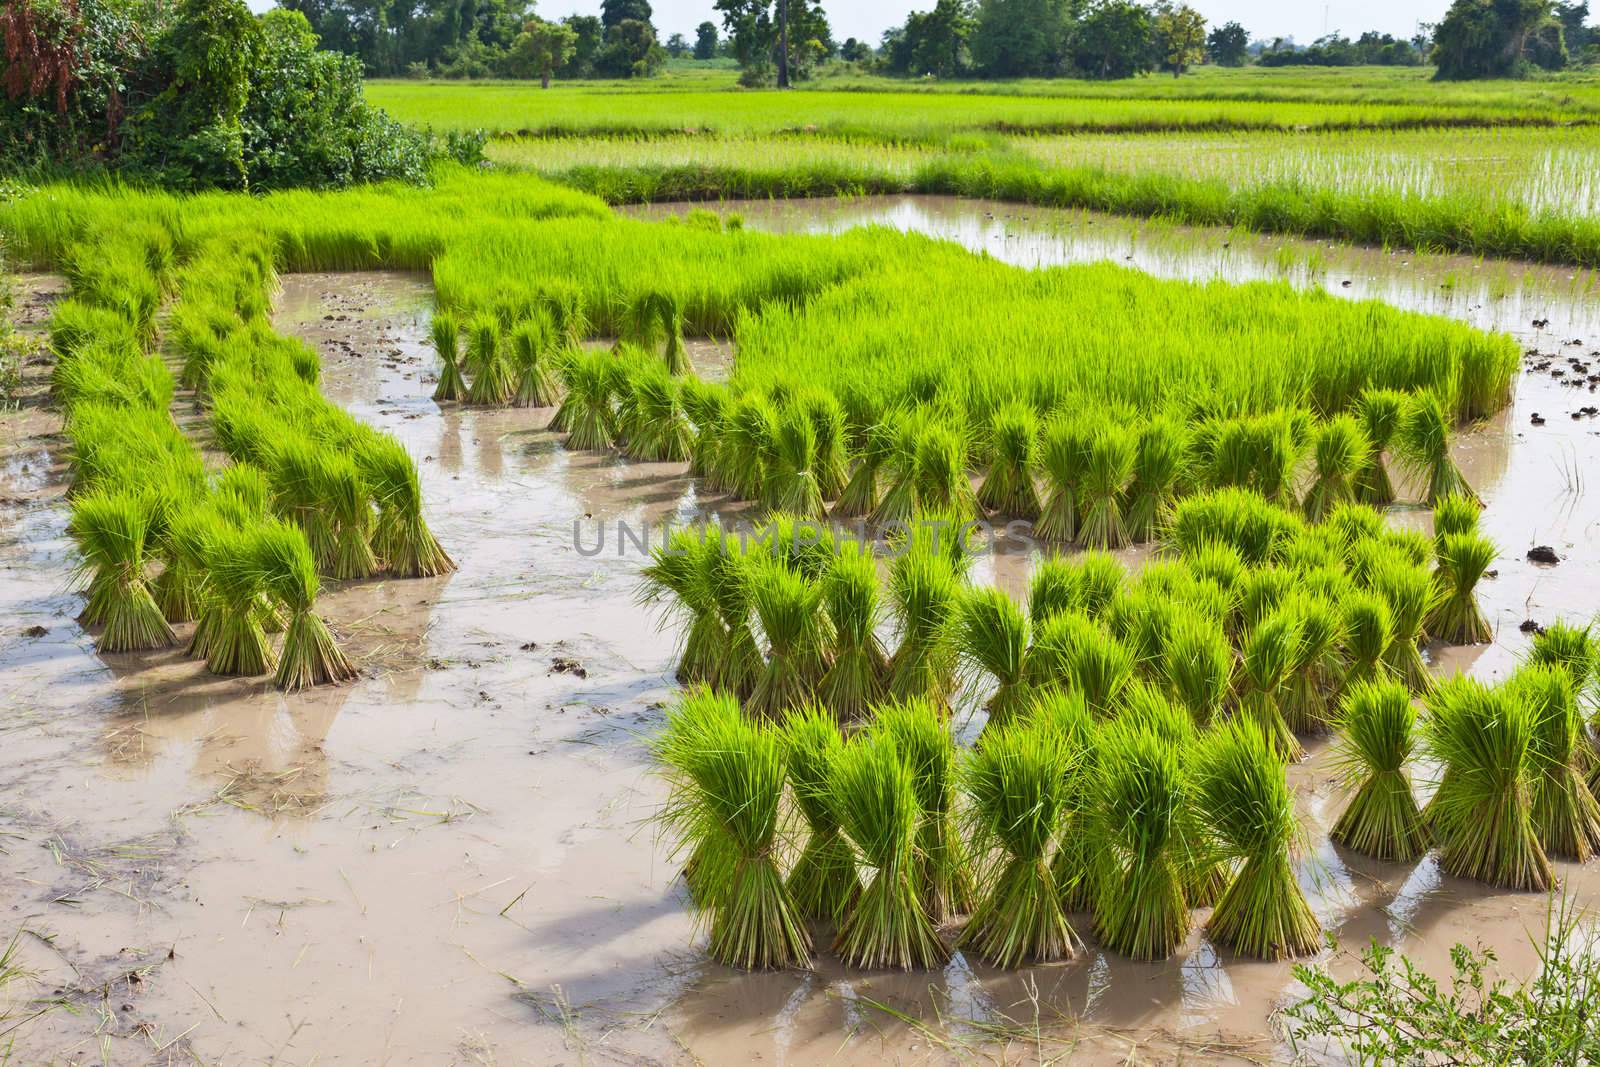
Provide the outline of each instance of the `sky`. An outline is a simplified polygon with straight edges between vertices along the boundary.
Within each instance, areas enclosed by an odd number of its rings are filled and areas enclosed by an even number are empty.
[[[1306,44],[1327,32],[1340,31],[1352,36],[1369,29],[1409,38],[1420,21],[1437,21],[1448,6],[1448,0],[1287,0],[1188,0],[1213,25],[1238,20],[1254,38],[1292,37]],[[822,0],[838,42],[853,37],[876,44],[885,29],[903,22],[909,10],[929,10],[934,0]],[[655,24],[663,39],[677,31],[692,39],[694,27],[707,20],[720,24],[710,0],[652,0]],[[538,15],[555,20],[573,13],[598,14],[601,0],[538,0]],[[257,12],[273,6],[273,0],[248,0]]]

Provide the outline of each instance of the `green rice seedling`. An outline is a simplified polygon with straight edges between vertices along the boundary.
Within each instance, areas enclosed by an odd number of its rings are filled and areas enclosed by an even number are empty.
[[[319,588],[316,566],[303,533],[285,523],[268,521],[253,529],[251,547],[256,555],[255,564],[261,575],[264,594],[283,606],[289,615],[274,681],[281,690],[292,691],[323,684],[336,684],[354,679],[358,671],[338,647],[325,622],[314,610]]]
[[[1462,475],[1450,454],[1451,424],[1440,398],[1432,392],[1419,392],[1411,396],[1399,426],[1395,442],[1398,457],[1408,474],[1423,486],[1423,501],[1431,506],[1447,496],[1458,495],[1480,504],[1481,500]]]
[[[766,482],[770,460],[775,456],[780,414],[772,401],[762,394],[743,394],[734,401],[722,439],[722,447],[719,458],[725,484],[730,486],[735,495],[748,500],[759,500]]]
[[[956,614],[961,588],[958,572],[948,557],[925,548],[911,547],[893,561],[888,585],[899,640],[890,662],[889,694],[898,701],[922,697],[943,705],[948,703],[955,689],[956,643]]]
[[[84,623],[103,627],[95,643],[98,651],[114,653],[162,648],[175,644],[176,636],[152,594],[149,575],[153,551],[151,529],[154,501],[146,495],[129,490],[106,489],[81,495],[73,503],[69,529],[81,555],[79,567],[87,593]]]
[[[1082,757],[1069,749],[1066,737],[1038,720],[1017,722],[987,731],[983,743],[962,766],[961,781],[970,803],[966,812],[972,838],[982,853],[993,853],[994,861],[986,867],[978,899],[961,941],[1000,967],[1015,967],[1027,962],[1048,962],[1072,957],[1079,942],[1062,909],[1060,895],[1051,870],[1051,851],[1070,805],[1069,786],[1076,774],[1075,759]]]
[[[1433,506],[1433,519],[1434,537],[1436,546],[1445,537],[1451,535],[1476,534],[1479,530],[1480,506],[1469,498],[1458,494],[1451,494],[1441,498]]]
[[[1061,738],[1068,759],[1063,768],[1066,796],[1055,854],[1051,862],[1051,871],[1064,911],[1088,911],[1092,908],[1098,854],[1096,837],[1091,831],[1091,783],[1097,759],[1099,727],[1082,694],[1050,688],[1035,692],[1022,721],[1050,730]]]
[[[509,339],[511,368],[515,377],[515,385],[511,399],[512,406],[522,408],[554,407],[559,401],[559,388],[547,355],[552,351],[551,324],[541,314],[520,321],[512,328]]]
[[[332,558],[322,569],[337,580],[367,578],[378,570],[378,563],[371,544],[375,516],[371,494],[356,462],[344,455],[330,453],[321,456],[313,470],[315,496],[323,502],[331,526]]]
[[[1282,711],[1281,700],[1292,670],[1299,659],[1302,640],[1301,615],[1293,605],[1274,611],[1246,634],[1241,649],[1240,677],[1241,681],[1240,711],[1270,743],[1281,760],[1297,761],[1305,756],[1305,751],[1289,726]]]
[[[916,517],[919,453],[926,424],[926,415],[907,413],[895,422],[886,460],[887,484],[882,488],[877,505],[868,516],[868,523],[878,527],[909,522]]]
[[[1270,503],[1288,505],[1292,496],[1295,473],[1302,451],[1295,438],[1294,424],[1286,412],[1270,415],[1228,420],[1218,428],[1210,457],[1210,467],[1205,477],[1206,483],[1214,489],[1233,488],[1251,490]]]
[[[1055,555],[1047,555],[1035,564],[1030,575],[1028,602],[1028,616],[1035,629],[1051,616],[1061,613],[1081,610],[1077,569],[1069,559]]]
[[[904,416],[891,414],[867,427],[860,456],[841,492],[835,507],[836,514],[847,517],[854,516],[864,517],[875,513],[880,501],[879,476],[894,458]]]
[[[1031,520],[1039,518],[1041,506],[1034,478],[1039,456],[1039,420],[1033,408],[1023,401],[1011,401],[996,409],[991,428],[993,457],[989,471],[978,492],[978,501],[983,507],[1010,517]]]
[[[1360,420],[1370,446],[1368,461],[1357,477],[1355,488],[1357,498],[1361,503],[1379,508],[1386,507],[1395,501],[1395,492],[1384,463],[1384,455],[1395,438],[1408,402],[1408,396],[1401,391],[1386,389],[1368,389],[1362,393],[1357,405],[1356,415]]]
[[[706,876],[718,869],[719,863],[708,855],[727,847],[727,841],[714,824],[699,818],[692,796],[696,786],[690,772],[690,763],[705,738],[725,733],[724,725],[713,720],[742,721],[743,714],[734,696],[696,685],[684,691],[666,711],[664,729],[648,743],[668,787],[668,796],[655,817],[663,832],[678,839],[671,844],[671,856],[688,855],[680,869],[694,906],[703,913],[708,913],[727,886]]]
[[[846,419],[843,407],[832,393],[818,389],[805,393],[798,402],[810,422],[816,443],[815,454],[816,478],[823,500],[836,500],[843,492],[849,477]]]
[[[584,451],[606,450],[614,445],[617,433],[616,419],[612,404],[611,358],[603,353],[584,353],[576,358],[565,370],[565,393],[552,426],[558,425],[568,433],[565,443],[569,449]]]
[[[660,462],[681,462],[689,457],[694,432],[686,414],[680,382],[652,369],[637,375],[633,380],[636,423],[627,440],[627,452],[636,458]]]
[[[318,566],[331,574],[337,550],[333,519],[323,494],[323,469],[329,454],[308,436],[286,429],[273,450],[269,467],[273,489],[273,511],[296,525],[305,534]]]
[[[539,305],[549,317],[557,344],[562,348],[579,349],[589,332],[590,326],[584,305],[582,291],[574,285],[568,284],[547,282],[540,296]]]
[[[664,543],[653,548],[651,560],[641,571],[638,601],[659,611],[661,625],[678,622],[683,635],[674,674],[684,685],[715,684],[727,652],[728,632],[717,611],[712,587],[713,557],[722,550],[721,534],[713,529],[674,528]]]
[[[1272,960],[1315,953],[1322,945],[1321,930],[1298,884],[1291,861],[1302,837],[1284,770],[1272,742],[1251,722],[1238,720],[1218,726],[1205,740],[1196,761],[1196,793],[1207,824],[1222,854],[1239,866],[1213,911],[1206,928],[1214,940],[1244,956]]]
[[[898,756],[911,772],[921,817],[916,831],[916,875],[920,901],[935,924],[971,911],[974,895],[969,864],[954,819],[956,745],[951,729],[940,707],[925,699],[918,698],[878,707],[872,729],[892,738]]]
[[[766,468],[762,497],[767,507],[802,517],[821,517],[826,513],[817,468],[817,444],[814,427],[806,412],[792,406],[784,409],[778,415],[771,463]]]
[[[1137,442],[1132,434],[1118,426],[1108,423],[1101,426],[1091,439],[1086,462],[1080,480],[1077,503],[1079,512],[1078,541],[1088,547],[1102,549],[1120,549],[1131,543],[1123,513],[1125,496],[1132,478]]]
[[[787,889],[800,915],[808,919],[838,923],[863,892],[852,847],[843,835],[837,814],[829,803],[828,791],[834,761],[844,746],[835,714],[813,705],[790,714],[782,729],[789,781],[797,805],[809,829],[807,840],[787,879]]]
[[[422,493],[416,465],[402,444],[388,434],[373,434],[363,442],[356,455],[362,474],[379,510],[371,539],[373,548],[389,572],[399,577],[432,577],[453,571],[456,565],[431,532],[422,513]]]
[[[447,310],[441,309],[435,313],[430,325],[430,334],[441,365],[438,381],[433,397],[436,402],[458,401],[464,398],[467,389],[460,366],[459,340],[460,324],[456,317]]]
[[[1194,804],[1181,750],[1149,724],[1134,717],[1115,722],[1102,732],[1093,803],[1097,833],[1103,837],[1102,858],[1109,868],[1099,880],[1095,912],[1097,933],[1108,948],[1137,960],[1164,959],[1185,941],[1190,928],[1190,914],[1184,891],[1185,869],[1189,866],[1184,814]]]
[[[1458,676],[1438,685],[1428,697],[1425,725],[1429,756],[1444,768],[1425,813],[1440,848],[1440,866],[1449,873],[1508,888],[1541,892],[1550,888],[1554,875],[1533,821],[1532,788],[1538,708],[1514,699],[1505,687],[1491,689],[1474,680]]]
[[[1134,659],[1127,647],[1086,616],[1070,612],[1053,615],[1037,627],[1027,661],[1027,683],[1035,688],[1054,686],[1082,694],[1090,710],[1099,716],[1111,715],[1125,687],[1134,677]]]
[[[1362,471],[1372,466],[1372,446],[1360,422],[1353,416],[1343,415],[1334,417],[1321,425],[1316,432],[1312,449],[1314,464],[1314,480],[1304,500],[1303,508],[1308,519],[1313,522],[1319,522],[1326,518],[1337,504],[1353,502],[1356,498],[1356,484]]]
[[[1156,676],[1170,631],[1171,623],[1178,610],[1174,601],[1163,595],[1145,589],[1141,583],[1120,594],[1113,603],[1107,619],[1111,633],[1127,646],[1140,673]]]
[[[1460,371],[1457,382],[1455,415],[1458,421],[1469,423],[1486,418],[1505,407],[1511,400],[1512,383],[1520,364],[1511,346],[1465,345],[1460,353]]]
[[[504,405],[510,402],[516,387],[514,368],[505,348],[498,319],[491,313],[480,313],[469,324],[468,368],[472,377],[466,397],[468,403],[493,406]]]
[[[1350,799],[1331,832],[1332,840],[1357,852],[1387,861],[1410,862],[1421,856],[1430,845],[1429,830],[1415,799],[1406,766],[1416,748],[1416,712],[1405,686],[1391,681],[1358,683],[1347,690],[1338,715],[1337,764]]]
[[[1039,519],[1034,530],[1035,535],[1044,540],[1070,542],[1077,539],[1081,513],[1080,486],[1087,468],[1094,435],[1094,425],[1081,418],[1057,415],[1045,427],[1041,453],[1041,464],[1046,483],[1046,493]]]
[[[1445,534],[1438,542],[1435,601],[1425,625],[1426,631],[1433,636],[1448,643],[1461,645],[1485,643],[1493,639],[1493,631],[1484,617],[1476,597],[1476,587],[1495,559],[1496,549],[1492,541],[1476,533]]]
[[[661,747],[678,780],[662,816],[693,845],[694,882],[705,888],[696,903],[702,917],[709,914],[709,955],[730,967],[761,969],[810,966],[810,940],[799,909],[777,866],[779,823],[787,766],[785,741],[777,733],[724,710],[717,713],[680,713],[667,724],[670,737]],[[684,701],[725,701],[722,697],[694,693]]]
[[[1380,536],[1379,541],[1413,566],[1427,568],[1435,564],[1435,543],[1423,531],[1416,529],[1400,529],[1386,528]]]
[[[1203,583],[1221,591],[1228,608],[1225,618],[1231,620],[1239,611],[1246,566],[1238,550],[1231,545],[1220,541],[1202,541],[1193,548],[1185,550],[1183,561],[1199,583]]]
[[[1275,564],[1245,569],[1237,582],[1237,601],[1235,609],[1234,629],[1237,634],[1246,633],[1274,612],[1297,585],[1296,574]]]
[[[765,661],[752,629],[751,574],[760,561],[747,552],[737,537],[720,534],[716,551],[707,562],[710,587],[718,618],[727,633],[726,652],[717,670],[716,687],[742,699],[748,698],[765,671]]]
[[[707,490],[720,491],[727,489],[722,483],[718,456],[730,404],[728,390],[719,384],[708,383],[696,378],[686,378],[683,383],[681,394],[684,410],[694,429],[689,455],[689,474],[701,480]]]
[[[1425,624],[1435,603],[1436,591],[1432,576],[1426,568],[1413,565],[1394,549],[1374,546],[1368,566],[1372,587],[1388,604],[1394,625],[1394,636],[1385,657],[1386,666],[1416,694],[1424,693],[1432,686],[1432,679],[1422,658],[1420,648],[1425,636]]]
[[[915,462],[915,512],[923,514],[935,513],[964,522],[971,519],[977,512],[977,501],[967,474],[967,458],[964,440],[958,433],[930,421],[924,426],[918,439]]]
[[[854,845],[864,864],[874,872],[860,895],[844,914],[835,947],[845,965],[866,968],[928,969],[942,964],[950,954],[939,938],[919,888],[917,839],[919,823],[924,822],[913,769],[899,754],[895,737],[883,730],[871,730],[849,742],[833,757],[828,791],[829,803],[845,835]]]
[[[1127,569],[1115,556],[1099,551],[1086,551],[1077,555],[1072,562],[1077,588],[1077,607],[1092,619],[1105,620],[1127,581]]]
[[[825,670],[821,609],[822,586],[789,568],[772,563],[759,564],[750,571],[750,599],[766,642],[765,664],[745,705],[749,713],[780,718],[787,712],[804,706],[815,699],[815,688]]]
[[[841,721],[864,719],[872,708],[888,697],[889,660],[876,634],[880,613],[877,563],[869,550],[849,550],[838,553],[822,582],[824,606],[834,634],[833,660],[817,687],[819,701]]]
[[[1002,726],[1027,704],[1025,662],[1030,636],[1029,624],[1021,609],[1009,595],[993,587],[978,587],[967,590],[959,601],[956,624],[956,641],[961,655],[975,673],[990,675],[997,681],[997,688],[986,704],[990,727]]]
[[[1156,418],[1147,422],[1139,431],[1126,516],[1129,538],[1137,544],[1154,539],[1170,522],[1178,490],[1185,476],[1185,459],[1188,448],[1187,433],[1182,423],[1170,418]]]
[[[1177,604],[1159,664],[1160,674],[1173,694],[1197,724],[1206,725],[1220,713],[1231,691],[1234,671],[1234,652],[1221,625],[1190,605]]]
[[[256,675],[273,672],[279,660],[267,637],[262,605],[267,593],[267,573],[262,569],[263,543],[271,519],[243,529],[225,528],[215,530],[206,543],[208,582],[215,596],[216,613],[206,626],[207,670],[218,675]]]
[[[1387,600],[1378,594],[1357,590],[1348,594],[1340,605],[1343,620],[1345,672],[1343,682],[1345,689],[1364,683],[1374,683],[1398,678],[1389,665],[1389,651],[1395,639],[1394,617]]]
[[[1562,620],[1556,620],[1534,635],[1530,654],[1530,662],[1542,665],[1558,666],[1567,672],[1573,683],[1574,692],[1581,698],[1587,693],[1600,665],[1600,658],[1590,626],[1578,627]]]
[[[1343,678],[1343,663],[1339,654],[1345,642],[1344,619],[1334,601],[1309,592],[1299,592],[1292,595],[1289,602],[1299,623],[1300,639],[1295,660],[1280,700],[1280,709],[1289,728],[1296,733],[1319,734],[1327,731],[1331,725],[1329,702]]]
[[[1361,549],[1366,544],[1381,537],[1387,528],[1382,513],[1370,507],[1359,505],[1340,505],[1333,509],[1321,528],[1331,532],[1346,563],[1352,565],[1359,563]]]
[[[1541,847],[1548,856],[1568,858],[1583,863],[1600,851],[1600,806],[1584,777],[1593,758],[1570,675],[1557,665],[1527,664],[1506,683],[1512,700],[1532,708],[1533,730],[1530,772],[1532,779],[1531,819]]]
[[[1224,488],[1186,497],[1176,505],[1170,531],[1170,541],[1187,560],[1203,544],[1219,542],[1231,546],[1245,563],[1254,566],[1277,560],[1303,527],[1303,522],[1283,508],[1269,504],[1259,493],[1237,488]]]
[[[659,291],[643,292],[630,303],[625,318],[625,327],[622,339],[653,354],[661,346],[663,365],[668,373],[675,376],[687,373],[690,369],[683,341],[683,313],[678,300],[670,294]]]

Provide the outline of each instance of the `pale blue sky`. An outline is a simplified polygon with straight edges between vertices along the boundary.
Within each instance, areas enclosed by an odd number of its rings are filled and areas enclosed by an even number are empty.
[[[1280,0],[1188,0],[1214,24],[1237,19],[1254,37],[1292,36],[1304,44],[1332,29],[1354,35],[1368,28],[1409,38],[1419,21],[1437,21],[1447,7],[1448,0]],[[823,0],[838,41],[852,36],[876,43],[884,29],[902,23],[909,10],[930,10],[934,0],[910,3],[905,0]],[[677,31],[691,37],[694,26],[707,19],[717,22],[710,0],[652,0],[657,26],[663,38]],[[539,0],[539,15],[555,19],[573,13],[597,14],[601,0]],[[272,6],[272,0],[250,0],[251,7],[259,11]]]

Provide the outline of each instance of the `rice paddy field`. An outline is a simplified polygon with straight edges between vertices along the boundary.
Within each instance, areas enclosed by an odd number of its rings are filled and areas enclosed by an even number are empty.
[[[413,122],[502,129],[486,168],[440,168],[431,185],[245,197],[47,183],[0,204],[16,406],[0,414],[0,663],[8,695],[0,768],[0,1063],[121,1063],[1345,1062],[1352,1050],[1298,1028],[1308,966],[1347,981],[1374,940],[1443,975],[1456,943],[1493,950],[1507,979],[1536,975],[1551,903],[1600,904],[1596,503],[1588,494],[1600,407],[1600,317],[1586,81],[1434,87],[1416,72],[1210,72],[1176,83],[894,86],[855,78],[780,97],[683,77],[652,89],[378,83],[371,95]],[[1580,910],[1577,943],[1600,935]]]

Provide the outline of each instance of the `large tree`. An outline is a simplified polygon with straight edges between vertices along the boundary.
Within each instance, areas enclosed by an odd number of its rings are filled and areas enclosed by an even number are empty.
[[[1193,64],[1202,62],[1205,56],[1206,36],[1206,23],[1202,14],[1185,4],[1174,5],[1164,0],[1153,9],[1154,17],[1153,29],[1156,52],[1161,67],[1179,77]]]
[[[715,58],[718,44],[718,33],[716,25],[709,21],[704,21],[696,29],[696,39],[694,47],[694,58],[698,60],[707,60]]]
[[[510,72],[517,76],[538,75],[542,88],[549,89],[552,74],[569,60],[576,48],[577,34],[568,26],[535,18],[530,20],[512,44],[508,61]]]
[[[1220,66],[1231,67],[1239,67],[1244,65],[1248,56],[1249,35],[1243,26],[1236,21],[1230,21],[1212,29],[1207,38],[1207,52],[1212,62]]]
[[[1553,16],[1551,0],[1455,0],[1435,30],[1433,59],[1438,68],[1436,77],[1447,80],[1520,76],[1529,64],[1531,46],[1537,45],[1542,55],[1559,54],[1564,62],[1565,48],[1561,36],[1561,23]]]
[[[763,76],[775,67],[781,72],[786,68],[797,78],[806,77],[818,56],[832,55],[835,49],[828,20],[819,0],[809,3],[805,0],[715,0],[714,7],[720,14],[735,57],[748,74]],[[787,36],[787,50],[781,44]]]
[[[1152,21],[1147,9],[1129,0],[1099,0],[1079,22],[1074,38],[1075,56],[1079,68],[1090,77],[1111,79],[1128,77],[1149,71],[1153,66],[1154,39]]]
[[[985,77],[1048,77],[1061,73],[1067,62],[1068,44],[1072,22],[1078,12],[1077,0],[981,0],[971,38],[971,49],[975,65]]]
[[[888,43],[890,68],[898,72],[920,75],[927,74],[948,78],[964,73],[970,66],[969,38],[975,25],[974,11],[970,0],[938,0],[932,11],[910,13],[903,28]]]
[[[627,19],[652,25],[653,10],[648,0],[602,0],[600,19],[608,31]]]

